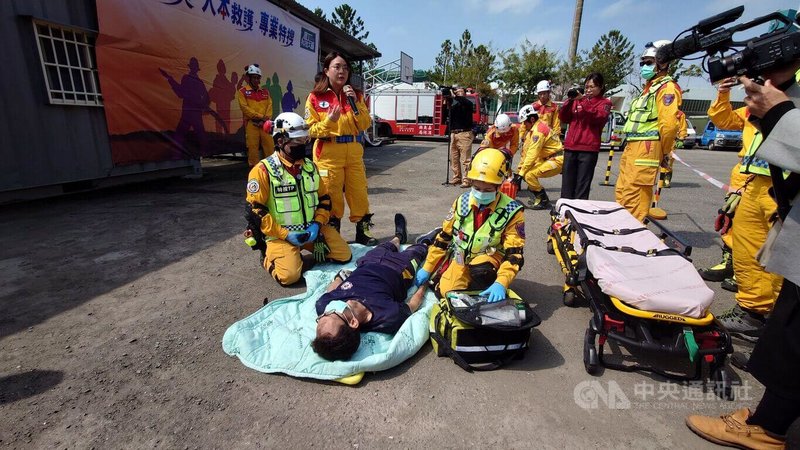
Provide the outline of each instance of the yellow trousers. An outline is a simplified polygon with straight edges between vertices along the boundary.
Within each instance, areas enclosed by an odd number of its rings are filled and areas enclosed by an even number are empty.
[[[248,163],[250,167],[256,166],[260,160],[274,154],[274,141],[271,135],[265,132],[262,127],[258,127],[248,120],[245,129],[245,138],[248,157]],[[260,155],[263,149],[263,156]]]
[[[563,154],[554,158],[548,159],[534,166],[534,168],[525,174],[524,179],[527,184],[529,189],[537,192],[542,190],[543,188],[538,179],[552,177],[561,173],[563,166]]]
[[[302,266],[301,249],[313,252],[313,243],[308,243],[302,247],[297,247],[284,240],[276,239],[268,242],[266,254],[263,265],[269,274],[282,286],[287,286],[293,284],[299,280],[302,274]],[[333,227],[324,224],[320,231],[330,249],[327,258],[330,261],[342,263],[348,262],[351,258],[351,250],[347,243]]]
[[[438,283],[439,295],[443,297],[447,292],[455,290],[464,290],[469,289],[472,282],[469,271],[469,267],[451,260],[450,264],[440,278]],[[499,262],[498,258],[491,256],[481,255],[472,260],[471,264],[475,265],[487,262],[491,263],[496,270],[499,266]]]
[[[627,209],[638,220],[643,221],[648,215],[653,196],[653,189],[659,169],[659,165],[663,157],[660,141],[632,141],[627,143],[620,162],[618,178],[615,187],[615,201]]]
[[[326,184],[332,203],[331,217],[342,219],[344,211],[344,203],[346,199],[350,212],[349,220],[354,223],[360,221],[369,211],[368,190],[365,166],[363,160],[364,148],[359,142],[339,143],[317,140],[314,144],[313,158],[319,170],[322,181]]]
[[[756,254],[765,242],[771,225],[770,221],[777,208],[775,201],[770,196],[768,191],[772,184],[770,176],[757,175],[743,190],[741,200],[736,210],[731,232],[732,240],[734,274],[738,285],[736,300],[741,307],[758,313],[765,314],[771,311],[782,285],[783,277],[766,271],[756,259]]]

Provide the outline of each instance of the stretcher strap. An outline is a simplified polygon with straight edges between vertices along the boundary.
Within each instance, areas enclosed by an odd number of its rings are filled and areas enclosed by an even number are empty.
[[[601,242],[597,240],[588,240],[586,245],[594,245],[602,248],[606,250],[624,252],[647,257],[664,256],[672,256],[674,255],[683,256],[679,251],[669,248],[661,250],[651,249],[644,251],[637,250],[631,247],[623,246],[619,247],[615,246],[606,246]]]
[[[698,352],[699,347],[694,337],[693,330],[689,327],[684,327],[683,332],[684,339],[686,347],[688,351],[690,362],[694,362]]]
[[[606,210],[587,210],[570,205],[564,202],[559,208],[567,207],[572,210],[585,214],[600,215],[610,214],[624,209],[626,208],[622,207]]]
[[[578,227],[589,231],[595,234],[603,236],[608,235],[628,235],[648,230],[646,227],[635,228],[629,229],[624,229],[604,230],[590,225],[584,224],[578,224]]]

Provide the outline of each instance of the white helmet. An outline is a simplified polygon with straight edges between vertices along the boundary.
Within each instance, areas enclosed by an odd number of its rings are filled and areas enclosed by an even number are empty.
[[[293,112],[285,112],[278,115],[273,122],[273,129],[272,131],[273,137],[277,139],[278,135],[284,135],[291,139],[300,138],[304,138],[309,136],[308,128],[309,128],[304,119],[299,115]]]
[[[261,76],[262,74],[261,70],[257,64],[251,64],[245,68],[245,74],[248,75],[256,75]]]
[[[547,80],[543,80],[539,82],[538,81],[536,88],[536,94],[540,93],[541,92],[550,91],[551,89],[550,82]]]
[[[512,125],[511,118],[510,120],[509,116],[503,113],[498,115],[495,120],[494,124],[497,130],[501,133],[506,133],[511,129]]]
[[[522,122],[526,121],[529,118],[537,114],[532,105],[529,104],[524,106],[519,110],[518,115],[519,121]]]
[[[655,58],[658,49],[663,46],[672,42],[668,40],[658,40],[656,41],[650,42],[645,45],[645,49],[640,58],[651,57]]]

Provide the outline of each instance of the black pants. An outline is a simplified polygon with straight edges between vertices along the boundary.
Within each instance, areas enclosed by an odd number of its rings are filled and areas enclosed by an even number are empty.
[[[570,199],[588,199],[595,168],[598,158],[598,152],[583,151],[565,150],[564,155],[564,161],[562,171],[562,179],[561,198]]]

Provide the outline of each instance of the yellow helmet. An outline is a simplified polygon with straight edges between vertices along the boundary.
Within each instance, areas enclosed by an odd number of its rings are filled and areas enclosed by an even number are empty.
[[[471,163],[467,177],[472,180],[476,180],[498,185],[502,184],[507,176],[508,164],[505,154],[499,150],[492,148],[485,148],[476,154]]]

